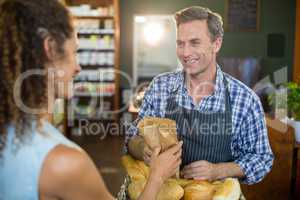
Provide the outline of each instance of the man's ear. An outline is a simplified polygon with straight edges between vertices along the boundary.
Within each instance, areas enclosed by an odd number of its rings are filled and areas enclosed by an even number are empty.
[[[45,38],[43,44],[44,49],[45,53],[46,56],[49,61],[50,61],[54,60],[55,56],[55,42],[53,38],[49,36],[48,36],[46,37]]]
[[[222,38],[221,37],[217,37],[215,41],[214,42],[213,48],[214,47],[213,49],[215,53],[218,53],[221,48],[222,44]]]

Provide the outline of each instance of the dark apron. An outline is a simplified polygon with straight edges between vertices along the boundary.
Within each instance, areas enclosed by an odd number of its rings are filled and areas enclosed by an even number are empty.
[[[176,121],[178,138],[183,141],[182,162],[182,167],[196,161],[205,160],[213,163],[228,162],[233,160],[231,149],[232,127],[232,114],[230,101],[230,97],[225,76],[223,76],[223,82],[225,86],[225,112],[201,112],[197,110],[190,110],[178,105],[175,100],[177,92],[180,87],[178,87],[168,99],[165,117]],[[184,98],[183,96],[183,105],[185,105]]]

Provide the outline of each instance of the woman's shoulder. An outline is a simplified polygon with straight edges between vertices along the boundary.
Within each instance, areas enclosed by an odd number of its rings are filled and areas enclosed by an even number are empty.
[[[76,173],[82,169],[84,169],[86,163],[90,160],[88,156],[84,151],[80,151],[71,147],[61,144],[59,145],[58,145],[49,152],[44,161],[44,163],[43,170],[47,170],[47,174],[51,174],[58,177],[55,178],[64,178],[65,176],[76,175]]]
[[[81,176],[83,176],[90,167],[90,160],[86,153],[62,144],[58,145],[49,152],[44,161],[42,169],[40,174],[39,189],[41,194],[50,194],[56,195],[63,194],[70,184],[74,184],[75,182],[80,180]]]
[[[88,155],[83,151],[69,147],[65,145],[59,145],[52,149],[49,153],[46,158],[42,169],[40,174],[39,185],[39,192],[42,197],[49,197],[54,196],[60,199],[83,199],[89,197],[94,197],[92,199],[112,199],[105,186],[98,170]]]

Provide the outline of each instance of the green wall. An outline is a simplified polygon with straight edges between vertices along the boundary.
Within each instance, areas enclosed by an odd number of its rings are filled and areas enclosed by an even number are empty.
[[[291,78],[293,59],[294,38],[295,24],[295,0],[261,0],[260,27],[259,32],[225,32],[224,40],[220,55],[228,57],[243,57],[250,56],[257,57],[262,59],[262,76],[271,75],[277,70],[288,65],[289,75]],[[137,14],[172,14],[178,10],[193,5],[198,5],[208,7],[212,10],[219,13],[224,19],[225,11],[225,4],[226,0],[120,0],[121,36],[121,70],[131,75],[133,65],[132,61],[133,27],[133,16]],[[270,33],[281,33],[285,35],[285,56],[282,58],[271,58],[267,57],[267,35]],[[122,86],[125,87],[129,85],[122,79]]]

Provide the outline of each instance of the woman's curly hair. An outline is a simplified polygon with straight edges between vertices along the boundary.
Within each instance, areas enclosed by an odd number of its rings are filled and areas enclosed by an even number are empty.
[[[54,40],[55,46],[55,51],[61,55],[64,53],[63,48],[64,43],[67,39],[71,38],[74,30],[71,21],[71,17],[67,9],[60,3],[56,0],[0,0],[0,152],[4,148],[7,136],[7,126],[13,124],[16,128],[16,138],[21,140],[30,126],[33,119],[39,119],[39,117],[33,114],[27,113],[18,106],[14,98],[14,87],[17,79],[23,73],[29,70],[44,70],[48,59],[44,50],[44,44],[45,34],[49,35]],[[47,77],[34,75],[26,78],[20,86],[20,94],[18,100],[28,107],[33,108],[42,108],[47,106]]]

